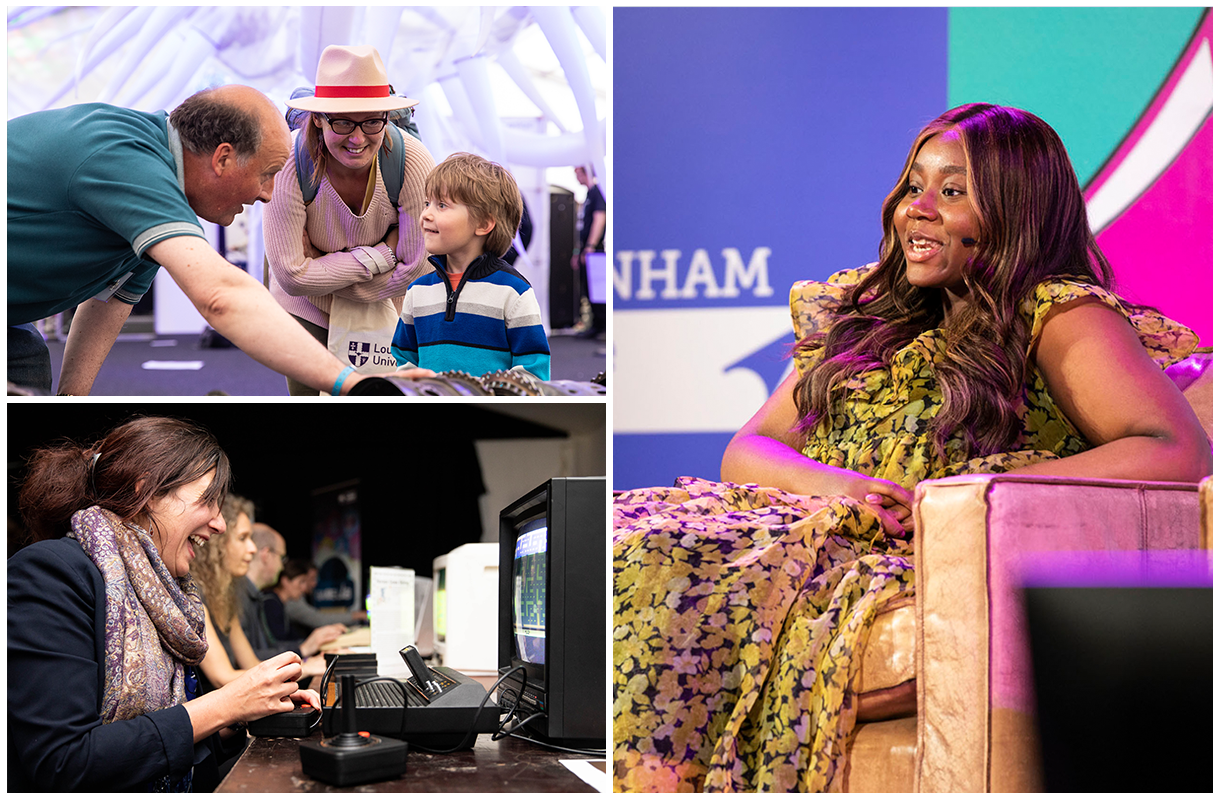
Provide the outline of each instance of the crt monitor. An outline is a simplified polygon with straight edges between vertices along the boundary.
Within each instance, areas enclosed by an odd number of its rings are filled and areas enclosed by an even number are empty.
[[[606,690],[606,478],[580,478],[553,478],[502,510],[500,517],[500,586],[498,648],[501,675],[513,672],[502,684],[499,704],[506,710],[517,704],[517,720],[529,720],[523,728],[544,740],[575,745],[604,746]]]

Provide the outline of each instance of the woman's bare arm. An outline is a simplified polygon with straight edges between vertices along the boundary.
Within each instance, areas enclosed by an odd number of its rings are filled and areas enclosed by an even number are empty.
[[[205,629],[207,640],[210,644],[202,662],[200,668],[207,680],[215,687],[219,688],[231,682],[242,674],[243,669],[234,669],[224,648],[219,642],[216,629],[212,620],[210,612],[205,605]],[[240,631],[240,625],[235,622],[232,630]]]
[[[726,449],[721,466],[721,480],[739,483],[756,483],[803,495],[847,495],[881,508],[901,527],[910,530],[909,510],[912,500],[911,493],[894,482],[872,478],[853,471],[827,465],[809,458],[800,452],[802,442],[792,429],[797,420],[797,409],[791,393],[800,375],[794,371],[781,384],[759,410],[735,435]],[[898,532],[887,521],[887,529]]]
[[[1147,480],[1196,482],[1211,473],[1211,446],[1186,398],[1148,355],[1131,323],[1115,310],[1096,301],[1082,300],[1059,307],[1048,317],[1036,347],[1035,360],[1057,405],[1093,447],[1080,454],[1017,469],[1013,473]]]
[[[283,310],[264,287],[249,274],[227,262],[203,240],[193,236],[180,236],[159,242],[148,249],[148,255],[162,265],[211,326],[257,361],[274,370],[320,390],[330,390],[337,378],[348,366],[342,363]],[[349,372],[340,388],[344,394],[362,377]]]

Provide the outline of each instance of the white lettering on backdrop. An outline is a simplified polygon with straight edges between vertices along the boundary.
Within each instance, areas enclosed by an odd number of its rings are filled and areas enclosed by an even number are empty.
[[[770,297],[775,293],[769,282],[768,259],[772,251],[767,247],[755,247],[747,264],[737,248],[726,248],[720,251],[723,266],[718,272],[713,265],[707,249],[697,248],[682,270],[682,251],[674,249],[661,250],[661,264],[654,265],[658,254],[655,250],[620,250],[615,253],[617,264],[613,273],[616,296],[621,299],[654,300],[737,298],[747,289],[755,297]]]

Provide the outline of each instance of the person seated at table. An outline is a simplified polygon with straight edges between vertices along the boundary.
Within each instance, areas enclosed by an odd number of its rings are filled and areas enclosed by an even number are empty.
[[[312,565],[304,559],[292,558],[286,560],[275,585],[263,591],[263,609],[268,629],[275,638],[283,640],[293,638],[294,632],[286,613],[287,604],[304,597],[309,580],[309,575]]]
[[[35,451],[19,496],[21,514],[35,541],[8,560],[8,791],[167,791],[212,790],[218,778],[216,753],[242,723],[293,708],[293,700],[320,707],[316,692],[299,689],[301,658],[288,652],[255,667],[217,691],[199,695],[194,672],[208,652],[204,608],[190,570],[196,557],[227,526],[219,511],[231,482],[230,462],[213,435],[190,421],[145,416],[121,424],[93,444],[61,443]]]
[[[337,617],[346,625],[368,625],[368,614],[362,609],[350,610],[341,608],[331,611],[320,609],[311,604],[310,598],[318,582],[318,570],[316,565],[309,563],[307,572],[303,579],[303,593],[300,598],[284,602],[284,610],[292,635],[297,638],[307,637],[314,629],[335,623]]]
[[[196,568],[196,578],[205,601],[205,624],[209,642],[218,642],[222,646],[210,648],[200,665],[205,681],[205,689],[224,687],[261,662],[247,638],[240,623],[239,582],[246,576],[257,549],[252,537],[254,506],[250,500],[230,494],[221,507],[226,529],[212,538],[208,548],[201,551]],[[303,661],[301,677],[303,683],[325,671],[325,661],[319,653]]]
[[[304,635],[283,639],[273,635],[267,624],[264,605],[266,597],[263,592],[276,584],[287,554],[285,539],[277,530],[262,522],[255,522],[252,537],[256,550],[245,577],[237,579],[240,602],[239,615],[240,625],[254,653],[262,660],[285,650],[291,650],[306,658],[318,654],[322,647],[346,631],[346,625],[332,621],[308,631]]]

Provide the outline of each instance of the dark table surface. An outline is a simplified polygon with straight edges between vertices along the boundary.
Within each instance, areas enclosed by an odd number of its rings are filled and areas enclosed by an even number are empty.
[[[400,778],[361,786],[335,787],[307,776],[303,773],[297,739],[255,737],[216,791],[221,792],[332,792],[370,791],[505,792],[590,792],[597,791],[561,763],[561,759],[576,759],[580,757],[550,750],[512,737],[493,742],[489,734],[479,736],[473,749],[449,754],[431,754],[412,749],[407,756],[406,772]],[[321,732],[315,732],[307,741],[321,741]],[[603,774],[605,761],[593,761]]]

